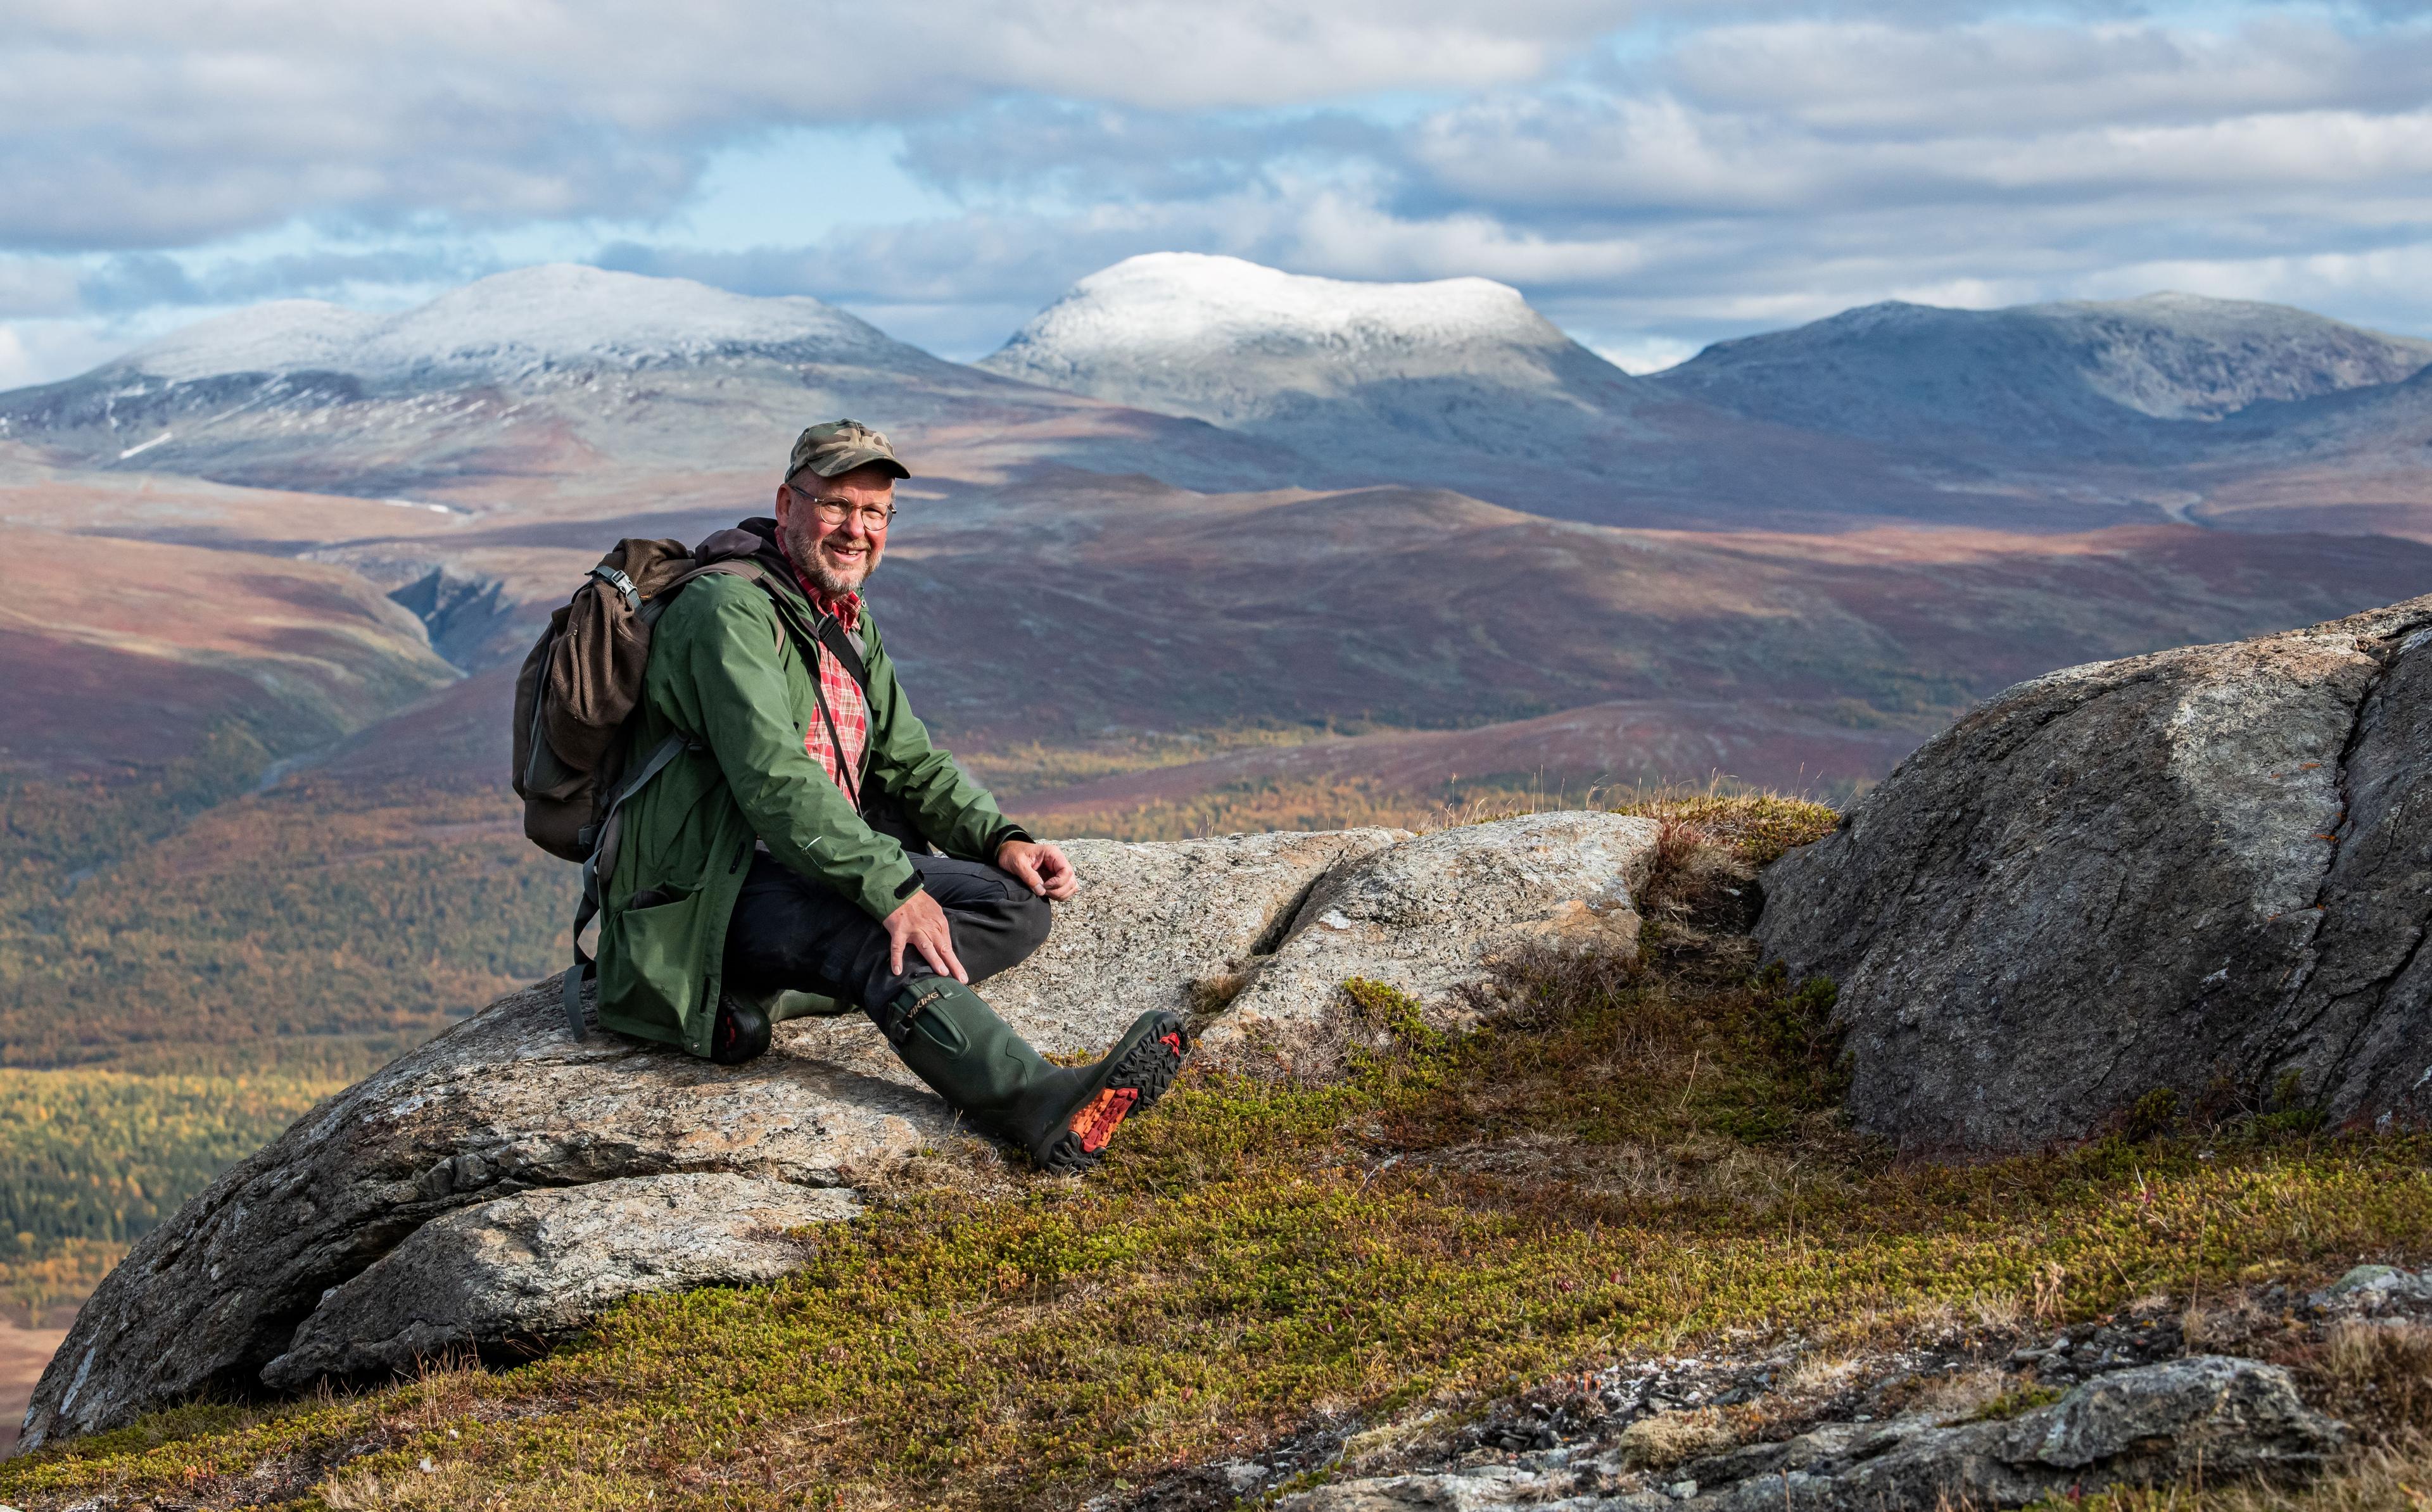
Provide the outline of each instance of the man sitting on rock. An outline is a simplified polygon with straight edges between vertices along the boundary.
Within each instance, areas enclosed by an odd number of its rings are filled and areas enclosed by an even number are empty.
[[[673,1042],[730,1066],[761,1055],[771,1039],[766,1003],[790,988],[866,1010],[912,1070],[982,1130],[1024,1147],[1044,1169],[1089,1167],[1125,1117],[1149,1107],[1170,1084],[1188,1048],[1181,1018],[1168,1011],[1144,1014],[1104,1060],[1075,1068],[1048,1065],[970,986],[1023,961],[1046,940],[1053,899],[1071,899],[1077,882],[1066,855],[1010,823],[913,716],[859,590],[883,556],[894,514],[894,481],[910,476],[882,434],[849,420],[809,427],[796,442],[770,518],[752,518],[703,542],[695,560],[756,565],[758,574],[701,575],[683,587],[655,626],[629,749],[648,753],[679,732],[691,744],[628,802],[600,947],[600,1018],[603,1027]]]

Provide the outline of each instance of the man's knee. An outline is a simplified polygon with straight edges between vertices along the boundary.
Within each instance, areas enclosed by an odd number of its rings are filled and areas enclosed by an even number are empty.
[[[1049,900],[1016,884],[1011,921],[1014,938],[1022,960],[1027,958],[1044,945],[1051,933],[1053,925],[1053,909]]]

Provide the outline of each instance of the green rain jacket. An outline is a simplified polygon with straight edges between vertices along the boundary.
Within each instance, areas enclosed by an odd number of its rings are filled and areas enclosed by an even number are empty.
[[[773,521],[752,520],[704,544],[702,556],[758,554],[763,580],[709,574],[685,585],[653,629],[642,701],[629,731],[629,763],[680,732],[690,745],[624,804],[624,832],[613,875],[603,882],[598,1012],[602,1027],[707,1054],[720,983],[725,934],[758,840],[776,861],[850,898],[873,918],[884,918],[920,886],[900,842],[873,830],[805,748],[805,733],[819,716],[815,667],[803,654],[817,633],[816,613],[773,549]],[[871,617],[861,616],[870,723],[863,782],[866,793],[892,795],[922,835],[949,855],[991,863],[1005,839],[1026,837],[931,739],[907,704]],[[667,899],[634,909],[627,901],[647,887]]]

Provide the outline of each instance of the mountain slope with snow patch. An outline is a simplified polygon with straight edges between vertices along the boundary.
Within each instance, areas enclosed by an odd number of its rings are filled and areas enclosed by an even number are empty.
[[[1474,277],[1409,284],[1366,283],[1294,275],[1228,257],[1162,252],[1131,258],[1083,279],[979,365],[1006,377],[1239,428],[1254,428],[1318,400],[1344,400],[1387,385],[1458,383],[1467,389],[1569,398],[1594,409],[1630,391],[1636,382],[1580,348],[1508,286]]]
[[[1085,278],[979,365],[988,372],[1172,415],[1194,418],[1281,445],[1316,464],[1308,480],[1320,485],[1392,480],[1442,484],[1517,506],[1609,519],[1660,495],[1670,512],[1747,492],[1714,476],[1723,465],[1714,442],[1766,453],[1769,445],[1735,417],[1675,399],[1575,343],[1510,287],[1474,277],[1398,285],[1296,276],[1228,257],[1166,253],[1134,257]],[[1625,497],[1614,486],[1626,479],[1656,485]]]
[[[1890,302],[1855,309],[1801,328],[1717,344],[1649,381],[1670,392],[1777,424],[1887,442],[2050,451],[2079,449],[2130,459],[2203,445],[2202,428],[2261,401],[2289,401],[2402,380],[2432,362],[2432,342],[2374,332],[2286,307],[2165,293],[2124,301],[2083,301],[1976,311]]]
[[[755,298],[682,279],[651,277],[571,264],[549,264],[484,277],[411,311],[380,317],[313,301],[280,301],[206,321],[131,352],[111,366],[178,381],[239,372],[335,371],[380,382],[489,378],[506,379],[553,366],[696,361],[724,354],[761,353],[917,364],[937,361],[841,311],[809,297]]]
[[[691,282],[559,263],[487,277],[403,313],[371,314],[308,300],[269,303],[196,324],[68,381],[0,395],[0,442],[23,441],[65,464],[181,473],[226,482],[372,496],[480,490],[476,507],[490,508],[496,482],[521,499],[628,478],[657,491],[724,488],[707,480],[728,472],[770,473],[802,426],[848,414],[887,429],[925,468],[924,437],[943,433],[988,472],[1038,460],[1125,474],[1156,464],[1169,480],[1205,486],[1271,486],[1288,478],[1262,447],[1222,431],[1021,384],[933,356],[816,298],[746,296]]]

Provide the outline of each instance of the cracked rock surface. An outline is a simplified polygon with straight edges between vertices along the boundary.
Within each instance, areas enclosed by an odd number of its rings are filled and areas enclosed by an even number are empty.
[[[782,1231],[851,1215],[854,1189],[884,1182],[906,1156],[961,1135],[951,1112],[904,1069],[860,1016],[782,1024],[768,1056],[732,1069],[609,1033],[569,1037],[553,980],[502,999],[313,1110],[141,1240],[88,1302],[33,1393],[25,1447],[118,1425],[206,1390],[237,1394],[409,1365],[414,1356],[566,1332],[634,1292],[769,1280],[791,1266]],[[1085,883],[1041,952],[982,989],[1009,1021],[1048,1052],[1100,1050],[1145,1008],[1198,1004],[1211,977],[1267,981],[1322,891],[1370,922],[1365,951],[1305,966],[1265,1000],[1307,1024],[1334,1011],[1343,976],[1426,962],[1407,983],[1442,996],[1483,965],[1481,944],[1629,914],[1628,878],[1645,874],[1630,831],[1600,815],[1546,815],[1413,838],[1399,831],[1252,835],[1159,845],[1077,842],[1070,848]],[[1420,853],[1400,870],[1375,864],[1406,848]]]
[[[801,1251],[786,1231],[853,1216],[860,1208],[851,1193],[714,1171],[613,1179],[570,1188],[540,1188],[451,1212],[424,1224],[380,1260],[326,1295],[296,1333],[289,1349],[261,1372],[265,1385],[284,1388],[380,1369],[406,1369],[469,1341],[566,1333],[629,1295],[775,1280],[800,1264]]]
[[[1343,832],[1281,832],[1162,843],[1080,840],[1062,843],[1082,882],[1076,898],[1057,908],[1056,928],[1046,945],[1023,965],[985,984],[985,996],[1047,1051],[1094,1049],[1120,1035],[1140,1013],[1155,1009],[1192,1012],[1191,986],[1242,970],[1284,935],[1320,881],[1391,849],[1407,849],[1416,843],[1406,831],[1370,828]]]
[[[272,1144],[225,1173],[130,1251],[86,1304],[38,1386],[26,1420],[27,1446],[115,1425],[203,1390],[249,1391],[326,1302],[352,1305],[345,1286],[442,1216],[544,1188],[570,1188],[678,1172],[721,1172],[804,1188],[848,1187],[917,1148],[952,1136],[945,1110],[931,1095],[778,1050],[747,1067],[729,1068],[609,1034],[569,1037],[552,982],[504,998],[310,1112]],[[431,1345],[486,1342],[466,1319],[431,1315],[418,1338]]]
[[[1652,819],[1587,811],[1531,815],[1439,832],[1369,852],[1327,871],[1315,883],[1287,932],[1227,1014],[1205,1037],[1212,1050],[1250,1038],[1287,1045],[1316,1029],[1332,1009],[1334,986],[1354,977],[1381,982],[1411,996],[1441,1023],[1464,1017],[1454,992],[1499,954],[1535,944],[1635,952],[1641,922],[1631,901],[1653,865],[1658,824]]]
[[[1913,754],[1825,840],[1786,856],[1764,874],[1767,902],[1755,932],[1769,955],[1836,981],[1855,1070],[1849,1106],[1859,1126],[1920,1149],[2011,1150],[2097,1133],[2148,1093],[2168,1089],[2183,1112],[2225,1100],[2251,1110],[2315,1109],[2332,1119],[2424,1120],[2432,1108],[2432,596],[2298,631],[2065,669],[2000,694]]]
[[[1881,1422],[1833,1421],[1782,1442],[1749,1444],[1651,1470],[1630,1468],[1627,1456],[1539,1455],[1533,1465],[1500,1464],[1350,1482],[1281,1500],[1289,1512],[1395,1512],[1421,1507],[1475,1511],[1524,1507],[1568,1512],[1838,1512],[1956,1504],[2006,1507],[2121,1485],[2157,1485],[2202,1474],[2225,1480],[2251,1475],[2289,1482],[2315,1474],[2346,1439],[2344,1425],[2305,1407],[2287,1370],[2243,1358],[2205,1355],[2120,1370],[2075,1388],[2055,1403],[1996,1420],[1949,1422],[1922,1413]]]

